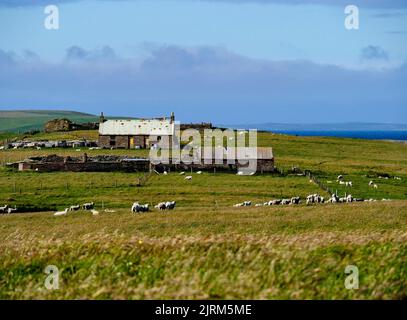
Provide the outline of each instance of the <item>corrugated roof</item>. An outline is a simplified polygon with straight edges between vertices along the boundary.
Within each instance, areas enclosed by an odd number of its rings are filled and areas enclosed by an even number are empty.
[[[99,134],[104,135],[156,135],[163,136],[170,135],[170,136],[174,134],[174,123],[171,123],[171,120],[148,119],[146,120],[142,119],[138,120],[109,120],[100,124],[99,129]]]

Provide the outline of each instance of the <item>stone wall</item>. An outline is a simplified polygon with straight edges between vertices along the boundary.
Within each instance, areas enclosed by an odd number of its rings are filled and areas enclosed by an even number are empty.
[[[130,144],[130,137],[128,136],[109,136],[99,135],[98,144],[99,147],[104,148],[113,148],[128,149]]]

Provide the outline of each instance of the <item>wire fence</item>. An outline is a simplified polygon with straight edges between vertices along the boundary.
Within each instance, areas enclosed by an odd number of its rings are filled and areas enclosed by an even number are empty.
[[[301,168],[297,167],[292,167],[292,172],[295,173],[300,174],[307,177],[316,184],[320,188],[331,195],[336,194],[337,194],[337,190],[334,190],[328,186],[328,185],[323,182],[314,174],[309,170],[302,170]]]

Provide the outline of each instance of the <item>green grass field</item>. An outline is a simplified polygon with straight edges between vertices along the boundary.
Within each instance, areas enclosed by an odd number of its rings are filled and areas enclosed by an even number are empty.
[[[393,200],[352,204],[285,207],[233,208],[233,204],[247,200],[262,202],[276,198],[305,197],[313,192],[328,196],[307,178],[295,175],[259,175],[247,177],[226,173],[195,175],[189,183],[176,173],[152,176],[145,186],[136,188],[137,173],[52,173],[16,172],[0,167],[0,203],[24,208],[31,213],[0,216],[0,299],[42,298],[74,299],[288,299],[407,299],[407,145],[397,143],[349,139],[296,137],[259,133],[259,146],[273,146],[277,166],[286,172],[294,165],[310,170],[322,181],[332,181],[332,185],[342,196],[346,191],[357,197]],[[177,200],[177,208],[171,213],[154,212],[142,215],[130,214],[131,204],[135,201],[154,203]],[[79,155],[76,150],[0,150],[0,164],[34,155],[50,154]],[[64,217],[54,217],[53,212],[68,206],[95,201],[99,216],[80,211]],[[49,291],[44,288],[44,267],[55,264],[61,272],[59,291]],[[360,273],[360,289],[352,291],[344,288],[346,265],[357,265]],[[85,150],[90,155],[106,153],[146,156],[146,150]],[[335,183],[340,173],[355,186],[347,189]],[[377,190],[368,187],[370,179],[379,185]],[[80,132],[82,136],[93,136],[95,132]],[[104,214],[102,207],[116,211]],[[390,179],[379,179],[388,174]]]
[[[16,110],[14,111],[0,111],[0,133],[9,132],[20,132],[22,133],[31,130],[42,130],[46,122],[58,118],[67,118],[75,122],[91,122],[98,121],[98,117],[96,116],[84,113],[69,111],[45,110]]]

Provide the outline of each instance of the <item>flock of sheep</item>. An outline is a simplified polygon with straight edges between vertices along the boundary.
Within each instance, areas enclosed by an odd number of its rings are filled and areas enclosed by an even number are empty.
[[[305,200],[306,205],[329,203],[341,203],[364,202],[372,202],[378,200],[370,199],[366,200],[361,198],[355,198],[351,195],[347,195],[344,197],[339,197],[334,193],[328,200],[318,194],[313,194],[308,196]],[[89,211],[94,215],[99,215],[99,212],[94,209],[95,204],[91,202],[81,205],[74,205],[67,208],[63,211],[55,212],[53,216],[65,216],[70,212],[82,210]],[[285,205],[300,205],[302,202],[300,197],[293,197],[289,199],[279,199],[268,201],[269,202],[255,204],[255,207]],[[131,212],[136,213],[144,213],[150,211],[150,204],[141,204],[138,202],[134,202],[131,208]],[[162,202],[153,207],[161,211],[169,210],[174,210],[176,203],[175,201],[170,201],[166,202]],[[4,206],[0,206],[0,214],[9,214],[17,212],[17,207],[12,208],[7,205]],[[345,181],[342,175],[337,177],[337,182],[348,187],[353,187],[353,181]],[[252,206],[252,201],[244,201],[244,202],[236,204],[232,207],[248,207]],[[368,185],[374,189],[378,189],[378,185],[371,180]],[[186,176],[184,180],[192,180],[192,176]],[[114,212],[116,211],[106,209],[105,212]],[[168,175],[168,172],[164,171],[163,175]],[[202,174],[202,170],[195,173],[198,174]],[[398,176],[393,179],[402,180]],[[181,172],[180,175],[185,175],[185,172]],[[388,201],[390,200],[384,199],[381,201]]]
[[[86,211],[92,211],[90,212],[94,215],[99,215],[99,212],[94,209],[94,203],[93,202],[87,203],[86,203],[81,206],[79,205],[74,205],[69,207],[64,209],[66,210],[54,213],[54,216],[64,216],[68,214],[68,212],[78,211],[81,209],[85,210]]]
[[[328,199],[326,199],[322,196],[318,194],[313,194],[306,197],[306,205],[318,204],[331,203],[341,203],[364,202],[374,202],[378,200],[372,199],[354,198],[351,194],[344,197],[339,197],[334,194]],[[268,201],[269,202],[255,204],[255,207],[271,206],[284,205],[298,205],[302,203],[300,197],[294,197],[290,199],[280,199]],[[247,207],[252,206],[252,201],[244,201],[246,202],[236,204],[232,207],[238,208],[239,207]],[[391,201],[386,199],[382,199],[382,201]]]
[[[65,216],[70,212],[82,210],[89,211],[95,216],[99,215],[99,212],[94,209],[95,204],[93,202],[89,203],[81,205],[83,206],[78,205],[74,205],[69,207],[62,211],[54,213],[54,216]],[[150,211],[150,204],[141,204],[138,202],[134,202],[131,208],[131,212],[136,213],[144,213]],[[162,202],[153,207],[161,211],[170,210],[174,210],[176,203],[175,201],[171,201],[167,202]],[[116,211],[107,209],[103,212],[109,213],[113,213]],[[0,213],[2,208],[0,207]]]
[[[137,202],[135,202],[132,207],[131,210],[131,212],[136,213],[141,213],[148,212],[150,211],[150,207],[149,204],[145,204],[143,205]],[[156,205],[154,208],[158,209],[161,211],[170,210],[174,210],[176,203],[175,201],[171,201],[167,202],[162,202]]]

